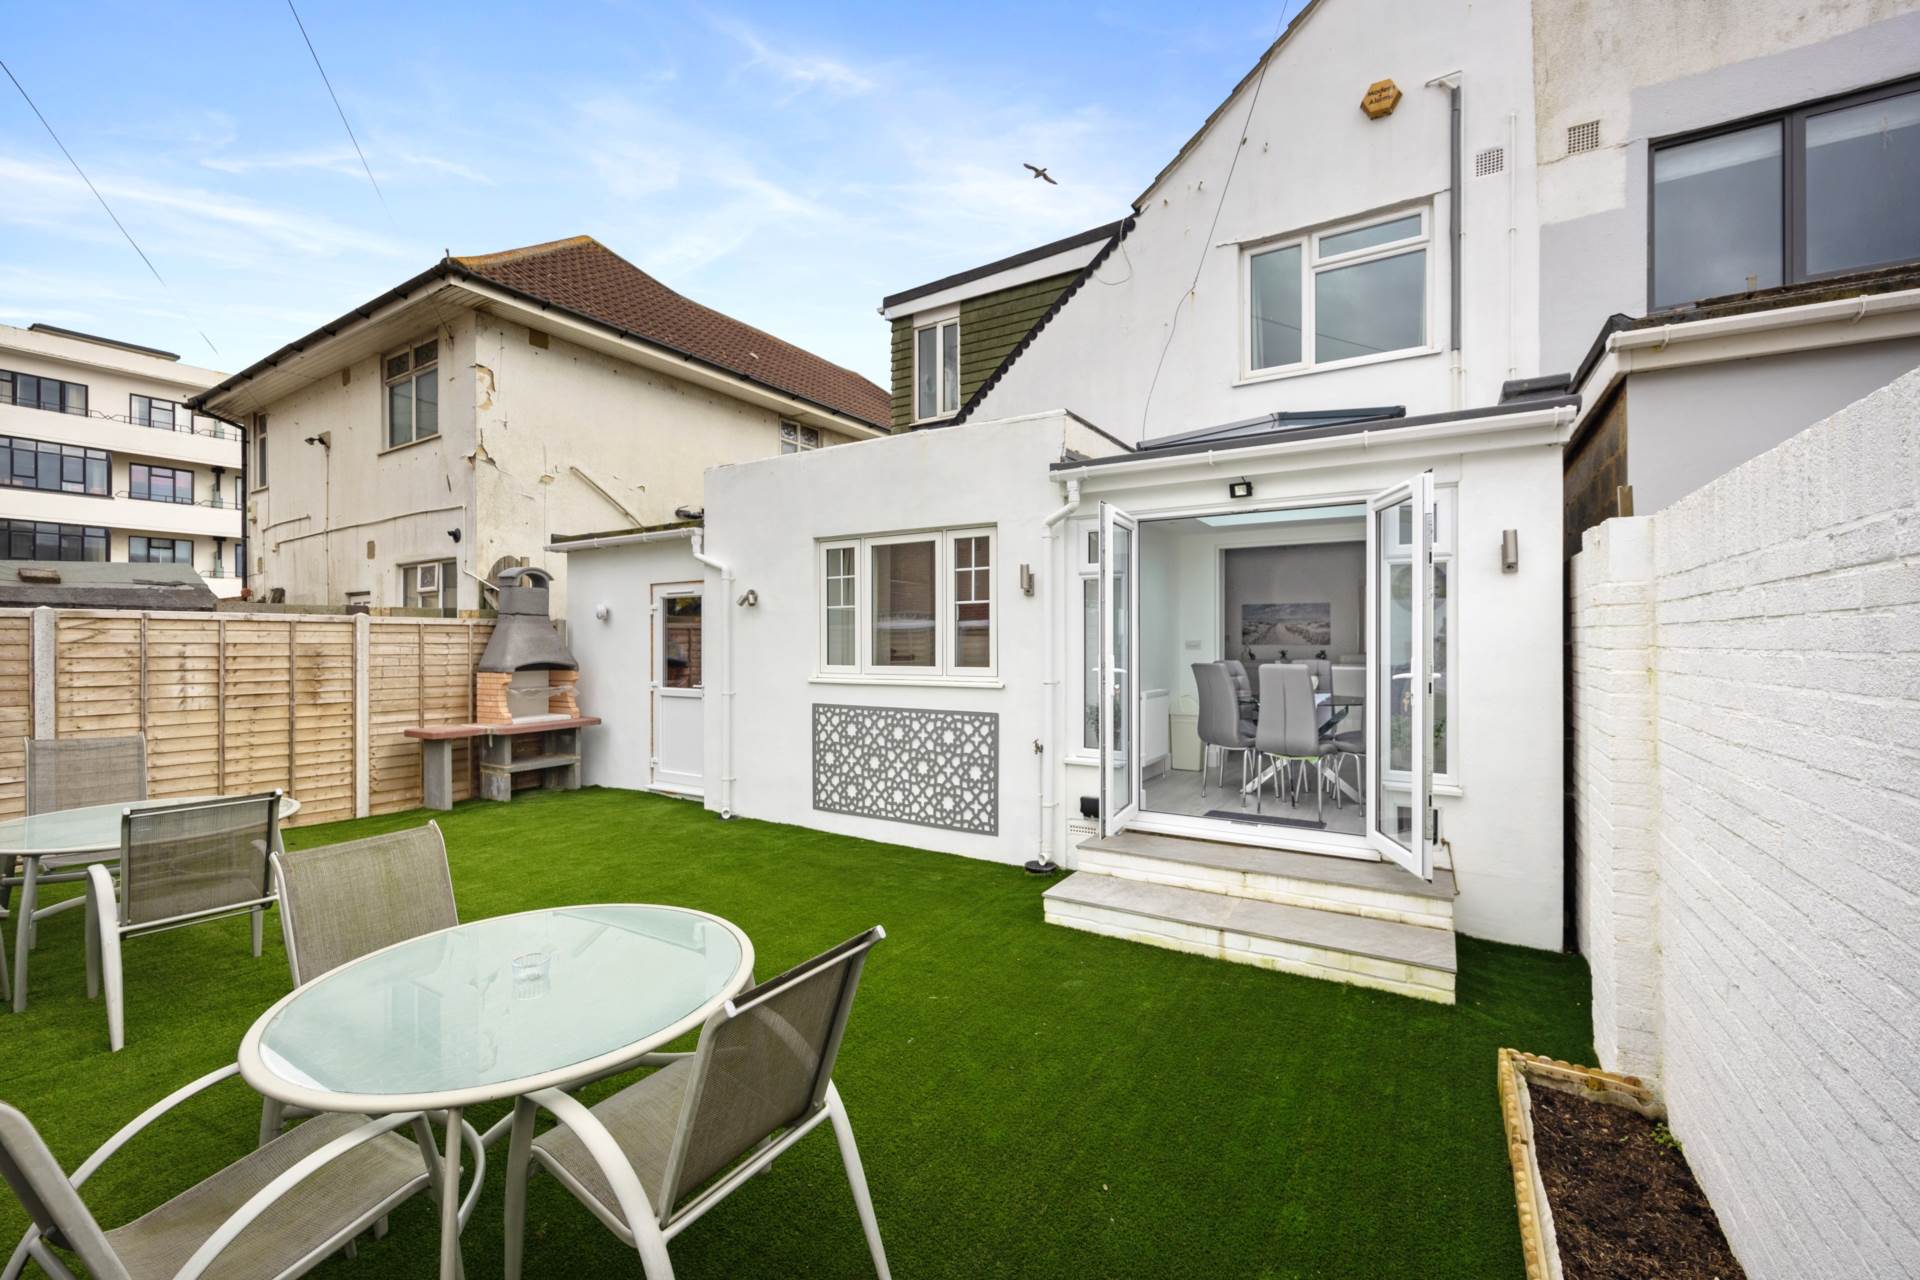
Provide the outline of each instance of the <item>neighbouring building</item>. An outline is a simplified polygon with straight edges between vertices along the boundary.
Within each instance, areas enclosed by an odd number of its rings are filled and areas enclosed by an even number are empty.
[[[193,412],[186,402],[225,375],[183,364],[173,353],[36,323],[25,329],[0,324],[0,559],[62,562],[82,561],[180,565],[196,571],[218,597],[238,596],[246,574],[241,515],[245,494],[240,433],[218,419]]]
[[[880,312],[891,324],[892,425],[896,430],[948,422],[960,416],[984,390],[990,377],[1064,299],[1088,277],[1094,265],[1112,248],[1125,223],[1114,222],[885,297]]]
[[[584,530],[667,521],[701,502],[701,475],[711,466],[743,458],[774,457],[889,433],[888,393],[859,375],[678,294],[587,236],[486,255],[451,257],[207,390],[194,406],[249,428],[251,500],[247,518],[253,594],[292,602],[455,610],[483,606],[480,582],[505,561],[538,563],[552,572],[556,608],[565,607],[566,565],[543,560],[550,537]]]
[[[39,561],[11,560],[0,564],[0,608],[126,609],[130,610],[213,611],[218,605],[218,598],[204,578],[185,563],[116,563],[93,561]]]

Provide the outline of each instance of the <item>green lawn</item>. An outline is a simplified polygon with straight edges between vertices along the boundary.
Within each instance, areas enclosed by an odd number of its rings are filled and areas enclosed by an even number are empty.
[[[588,791],[464,805],[442,818],[462,918],[600,900],[694,905],[737,922],[754,940],[758,972],[769,975],[875,922],[889,932],[869,963],[837,1073],[861,1146],[892,1266],[897,1276],[1453,1277],[1518,1277],[1523,1273],[1493,1073],[1498,1045],[1591,1062],[1587,970],[1579,959],[1462,939],[1456,1008],[1188,956],[1044,925],[1039,898],[1046,883],[999,865],[747,820],[722,822],[692,804],[633,793]],[[231,1060],[243,1032],[289,983],[273,921],[264,958],[248,958],[244,918],[128,942],[127,1049],[108,1055],[103,1006],[84,1000],[80,912],[44,924],[29,1012],[0,1016],[0,1096],[30,1114],[69,1169],[132,1115],[176,1086]],[[673,1243],[681,1277],[863,1275],[869,1263],[831,1137],[823,1130]],[[189,1104],[110,1163],[85,1189],[94,1212],[116,1225],[246,1151],[257,1127],[258,1101],[236,1080]],[[636,1260],[550,1179],[534,1180],[529,1276],[640,1275]],[[392,1277],[434,1274],[434,1211],[419,1199],[395,1216],[392,1235],[320,1274]],[[464,1241],[470,1276],[499,1274],[501,1147]],[[295,847],[420,823],[418,812],[288,833]],[[24,1223],[18,1205],[0,1195],[0,1233],[9,1249]]]

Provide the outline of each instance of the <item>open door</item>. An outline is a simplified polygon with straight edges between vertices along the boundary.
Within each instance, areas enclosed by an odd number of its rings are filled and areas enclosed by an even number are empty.
[[[1426,472],[1369,500],[1369,685],[1367,738],[1369,842],[1381,855],[1424,879],[1431,880],[1438,819],[1432,808],[1434,600],[1432,552],[1436,523],[1432,476]]]
[[[1134,749],[1138,700],[1137,646],[1138,538],[1136,521],[1110,505],[1101,503],[1098,547],[1101,650],[1100,677],[1101,737],[1100,815],[1102,835],[1113,835],[1138,813],[1140,753]]]

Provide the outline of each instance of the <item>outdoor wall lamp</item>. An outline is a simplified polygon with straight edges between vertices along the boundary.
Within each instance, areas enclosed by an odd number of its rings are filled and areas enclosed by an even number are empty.
[[[738,606],[751,608],[757,606],[758,602],[757,590],[749,589],[738,598],[737,602]]]
[[[1518,535],[1515,529],[1503,530],[1501,541],[1501,555],[1502,571],[1506,573],[1516,572],[1518,564]]]
[[[1030,565],[1024,563],[1019,566],[1018,575],[1018,583],[1023,595],[1030,597],[1034,595],[1035,587],[1035,577]]]
[[[609,619],[611,610],[609,606],[605,603],[596,604],[592,615],[599,621],[604,623]]]
[[[1253,487],[1250,481],[1243,478],[1230,482],[1229,487],[1229,499],[1238,500],[1251,498],[1253,494]]]
[[[330,432],[323,431],[315,435],[305,437],[304,441],[308,446],[317,445],[330,452],[331,444]]]

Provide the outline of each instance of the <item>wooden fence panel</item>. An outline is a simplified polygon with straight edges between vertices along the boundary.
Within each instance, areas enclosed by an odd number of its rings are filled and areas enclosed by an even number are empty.
[[[293,685],[295,697],[288,717],[293,738],[293,776],[298,780],[294,792],[303,804],[300,821],[325,822],[354,816],[353,710],[354,700],[354,629],[351,619],[302,619],[292,623]]]
[[[28,614],[0,616],[0,819],[21,816],[25,808],[24,768],[25,764],[24,740],[32,731],[31,619]]]
[[[421,803],[420,743],[403,736],[403,729],[425,723],[469,722],[472,718],[472,666],[491,631],[491,625],[459,620],[373,619],[369,628],[369,809],[374,814],[416,807]],[[453,758],[453,796],[456,801],[473,795],[470,743],[455,743]]]

